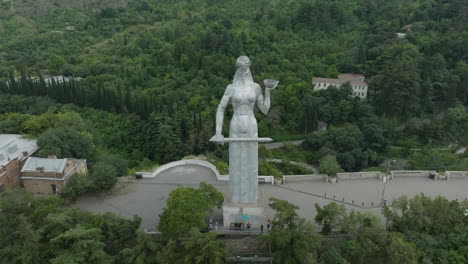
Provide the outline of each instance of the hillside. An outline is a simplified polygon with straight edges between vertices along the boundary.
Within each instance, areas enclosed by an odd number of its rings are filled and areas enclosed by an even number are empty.
[[[306,150],[309,163],[317,163],[325,155],[335,155],[343,169],[354,171],[380,165],[390,157],[409,157],[413,148],[444,146],[450,143],[466,145],[467,115],[464,107],[468,106],[468,12],[464,1],[391,0],[301,1],[218,1],[214,0],[168,1],[149,1],[114,2],[118,9],[98,1],[62,1],[57,5],[50,1],[43,4],[49,15],[30,14],[37,3],[15,1],[1,6],[11,15],[1,17],[2,35],[0,42],[0,79],[5,81],[24,75],[17,89],[0,88],[5,93],[33,96],[47,96],[62,104],[75,104],[82,108],[95,108],[134,122],[141,132],[135,132],[129,126],[119,132],[125,135],[115,141],[102,143],[108,148],[116,149],[128,158],[134,149],[141,151],[142,156],[159,163],[187,155],[215,151],[219,158],[226,159],[222,151],[206,143],[213,133],[216,107],[227,84],[231,82],[236,58],[244,54],[250,57],[255,81],[261,83],[263,79],[278,78],[281,84],[272,94],[272,106],[269,115],[256,114],[260,134],[279,139],[295,135],[306,139]],[[311,77],[336,77],[340,72],[364,74],[369,85],[369,93],[366,101],[353,98],[347,89],[313,92]],[[26,77],[39,74],[72,76],[84,78],[79,83],[45,88],[38,83],[32,89]],[[160,153],[165,139],[158,133],[162,129],[173,132],[173,152]],[[314,133],[319,122],[326,123],[330,131],[321,135]],[[89,119],[98,127],[102,126],[96,117],[88,114],[84,119]],[[454,161],[438,163],[437,168],[454,165]],[[404,149],[397,153],[389,149],[390,144]],[[28,133],[20,123],[14,131]],[[0,119],[13,122],[11,116],[4,116]],[[397,37],[397,33],[407,34],[403,38]]]

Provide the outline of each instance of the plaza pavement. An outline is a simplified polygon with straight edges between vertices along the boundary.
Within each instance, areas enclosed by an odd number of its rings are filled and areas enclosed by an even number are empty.
[[[382,198],[389,202],[402,195],[412,196],[422,193],[432,197],[439,195],[452,199],[465,200],[468,196],[468,179],[453,179],[449,181],[436,181],[420,177],[398,177],[385,183],[376,179],[360,180],[351,180],[341,181],[335,184],[326,183],[322,181],[313,181],[293,182],[278,186],[267,184],[259,184],[259,192],[263,199],[266,219],[273,217],[274,211],[267,206],[269,197],[286,200],[300,207],[298,212],[301,216],[313,221],[316,213],[314,203],[325,205],[332,201],[344,204],[346,208],[361,211],[371,210],[381,217],[380,205]],[[151,230],[155,230],[159,221],[159,215],[165,206],[165,201],[171,191],[179,186],[196,187],[202,181],[212,185],[224,193],[228,188],[228,183],[218,181],[212,171],[204,167],[193,165],[186,165],[168,169],[155,178],[146,178],[130,183],[123,189],[116,193],[108,195],[100,195],[83,197],[69,207],[76,207],[96,213],[112,212],[129,219],[135,214],[139,215],[142,219],[142,227]],[[213,222],[222,222],[222,211],[219,209],[212,214]]]

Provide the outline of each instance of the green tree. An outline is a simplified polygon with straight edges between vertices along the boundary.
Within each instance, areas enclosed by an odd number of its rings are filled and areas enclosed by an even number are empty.
[[[181,158],[184,152],[185,147],[182,143],[179,136],[170,124],[166,122],[161,124],[158,128],[158,136],[156,139],[156,144],[157,150],[155,158],[158,162],[163,163],[174,161]]]
[[[262,236],[262,238],[269,242],[271,246],[275,263],[287,263],[291,264],[298,263],[304,263],[305,259],[314,263],[319,237],[315,234],[313,225],[308,221],[299,217],[296,211],[300,208],[284,200],[277,199],[272,197],[270,200],[269,206],[276,211],[272,224],[272,228],[267,235]]]
[[[398,233],[390,233],[390,242],[387,248],[389,263],[396,264],[402,263],[400,264],[414,264],[419,263],[419,257],[420,253],[419,252],[414,244],[405,240],[403,235]]]
[[[389,241],[387,231],[383,227],[379,225],[380,226],[361,228],[357,237],[357,241],[362,249],[363,258],[365,259],[364,263],[368,262],[371,263],[385,263],[386,259],[388,255],[386,251]]]
[[[370,211],[366,212],[360,212],[352,210],[352,211],[344,215],[343,219],[341,220],[340,225],[341,231],[345,232],[349,234],[357,235],[364,228],[372,228],[380,226],[380,221],[378,217]]]
[[[326,235],[329,234],[341,225],[343,221],[346,216],[346,210],[344,205],[335,203],[336,202],[331,202],[326,205],[322,208],[319,204],[315,204],[316,211],[317,209],[317,214],[315,218],[315,223],[322,225],[322,233]]]
[[[36,228],[42,226],[45,222],[46,217],[50,214],[59,212],[59,209],[62,204],[62,199],[57,196],[52,196],[50,197],[40,197],[33,200],[30,207],[32,212],[30,213],[29,217]]]
[[[67,264],[72,263],[81,264],[94,263],[98,264],[107,263],[113,263],[113,260],[104,250],[105,245],[102,239],[101,231],[97,228],[86,228],[78,224],[77,226],[50,240],[50,245],[55,257],[51,259],[51,263],[56,264]]]
[[[128,166],[127,161],[118,157],[110,156],[104,155],[106,156],[103,156],[99,157],[98,161],[101,161],[111,165],[116,169],[117,173],[116,175],[119,177],[128,175]]]
[[[162,263],[158,261],[158,256],[161,246],[155,239],[145,233],[141,229],[137,229],[136,234],[136,240],[135,245],[131,248],[126,248],[121,251],[120,254],[123,260],[123,263],[128,264],[155,264]]]
[[[222,193],[217,190],[212,186],[201,181],[199,188],[184,187],[180,187],[172,191],[166,201],[166,207],[160,215],[160,221],[158,227],[158,229],[162,234],[163,239],[176,238],[185,235],[193,228],[201,228],[207,225],[204,221],[207,214],[211,212],[214,207],[221,208],[224,199]]]
[[[328,155],[320,159],[319,165],[319,169],[320,173],[328,174],[330,176],[336,176],[336,174],[343,171],[340,166],[336,159],[336,157],[332,155]]]
[[[177,244],[177,240],[173,239],[169,239],[169,240],[161,250],[159,256],[158,260],[159,258],[160,263],[166,263],[183,264],[184,260],[181,246]]]
[[[440,196],[433,198],[428,197],[423,194],[421,194],[409,199],[405,196],[400,197],[394,201],[392,207],[384,207],[384,215],[391,230],[402,232],[413,231],[434,235],[451,233],[459,225],[463,223],[462,212],[460,204],[456,201],[449,201],[445,198]]]
[[[81,194],[92,191],[93,189],[93,182],[91,179],[89,174],[74,174],[69,177],[69,178],[66,185],[65,185],[60,194],[61,196],[65,198],[69,198],[73,200],[75,199]]]
[[[0,223],[2,226],[0,229],[0,234],[2,238],[0,242],[0,259],[3,263],[24,264],[30,264],[41,263],[41,254],[39,240],[40,237],[38,233],[28,221],[27,217],[23,214],[19,214],[9,222],[5,221],[4,217],[0,215]]]
[[[370,87],[375,90],[376,96],[376,101],[377,105],[382,112],[391,116],[408,117],[417,115],[420,111],[420,76],[417,62],[420,57],[417,47],[411,44],[396,44],[385,49],[383,53],[376,61],[377,74],[371,80]]]
[[[348,263],[345,258],[341,255],[341,253],[339,249],[335,247],[330,247],[325,250],[325,252],[321,255],[319,264],[346,264]]]
[[[357,241],[358,240],[352,239],[354,240],[347,240],[340,243],[339,242],[339,246],[341,253],[341,255],[350,263],[363,263],[365,255],[364,256],[364,251],[362,247]]]
[[[225,258],[227,251],[222,243],[216,239],[217,233],[213,232],[204,233],[200,233],[200,231],[195,228],[190,231],[188,237],[182,238],[181,243],[184,249],[184,263],[189,264],[193,263],[196,264],[220,264],[225,263]]]
[[[103,162],[97,162],[92,168],[90,173],[90,177],[93,183],[93,188],[97,189],[98,190],[105,190],[111,188],[117,181],[117,171],[115,167],[110,164]]]
[[[90,158],[93,156],[94,148],[93,139],[92,135],[86,132],[81,133],[75,130],[68,128],[58,128],[54,129],[50,129],[41,134],[36,142],[40,148],[38,155],[42,157],[46,157],[49,155],[55,155],[60,158]]]
[[[109,254],[114,256],[119,254],[123,248],[130,247],[136,238],[137,231],[141,224],[141,219],[138,215],[133,215],[133,219],[126,219],[119,216],[113,213],[107,212],[108,213],[93,215],[91,222],[92,226],[100,229],[102,233],[103,239],[106,243],[106,252]]]

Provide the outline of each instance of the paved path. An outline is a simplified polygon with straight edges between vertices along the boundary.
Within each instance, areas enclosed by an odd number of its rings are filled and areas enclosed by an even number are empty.
[[[289,201],[299,207],[299,215],[313,221],[316,214],[315,203],[323,206],[333,201],[343,204],[348,210],[367,211],[373,211],[382,219],[380,208],[382,197],[390,202],[396,198],[405,194],[411,197],[422,192],[431,197],[441,195],[453,200],[463,200],[468,198],[468,179],[452,179],[448,181],[435,181],[421,177],[398,177],[385,183],[376,179],[358,180],[343,180],[336,184],[326,183],[322,181],[315,181],[293,182],[278,186],[267,184],[259,185],[259,192],[262,197],[265,210],[265,217],[272,219],[275,213],[268,205],[268,198],[273,197]],[[228,190],[228,183],[218,181],[212,171],[204,167],[193,165],[188,165],[169,169],[155,178],[137,180],[119,192],[111,195],[100,195],[83,197],[70,207],[77,207],[97,213],[113,212],[123,217],[130,218],[135,214],[139,215],[142,219],[142,227],[154,231],[159,221],[159,215],[165,207],[165,202],[170,192],[180,186],[197,187],[202,180],[209,183],[222,192]],[[222,211],[218,208],[212,215],[213,223],[218,222],[221,226],[222,218]]]
[[[202,180],[214,186],[220,190],[223,190],[226,184],[218,181],[212,171],[200,166],[188,165],[169,169],[155,178],[136,180],[134,184],[129,184],[125,189],[116,194],[105,196],[96,195],[79,198],[78,201],[71,207],[77,207],[97,213],[112,212],[127,218],[131,218],[134,214],[138,214],[142,219],[142,227],[154,230],[159,220],[158,215],[162,212],[165,207],[165,202],[170,192],[180,186],[197,187]]]

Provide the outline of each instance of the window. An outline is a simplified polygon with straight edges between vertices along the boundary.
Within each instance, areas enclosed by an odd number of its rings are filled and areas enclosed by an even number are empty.
[[[52,184],[51,183],[52,193],[56,194],[57,193],[57,189],[56,184]]]

